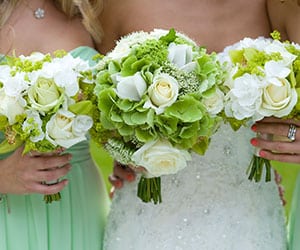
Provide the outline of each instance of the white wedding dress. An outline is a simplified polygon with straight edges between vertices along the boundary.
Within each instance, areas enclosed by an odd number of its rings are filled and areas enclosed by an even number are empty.
[[[250,182],[246,173],[253,151],[249,141],[254,134],[248,129],[243,128],[234,133],[228,125],[222,125],[218,132],[213,137],[209,149],[204,156],[193,155],[193,160],[188,166],[177,174],[162,177],[162,203],[155,205],[151,203],[142,203],[136,195],[137,183],[126,184],[125,187],[115,193],[105,235],[104,250],[151,250],[155,249],[164,250],[287,250],[284,214],[276,185],[274,181],[266,183],[262,180],[260,183]]]

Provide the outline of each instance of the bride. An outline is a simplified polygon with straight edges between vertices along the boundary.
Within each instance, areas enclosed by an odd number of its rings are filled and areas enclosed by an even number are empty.
[[[253,183],[248,180],[246,172],[253,150],[249,142],[254,135],[249,129],[241,129],[234,133],[228,125],[223,124],[213,137],[209,149],[204,156],[193,155],[193,160],[188,167],[176,174],[162,177],[162,192],[163,202],[157,205],[141,202],[136,196],[136,182],[128,183],[120,190],[115,193],[108,221],[105,238],[104,249],[110,250],[127,249],[201,249],[208,250],[212,249],[281,250],[286,249],[285,224],[283,210],[275,181],[267,183]],[[155,28],[161,28],[166,29],[173,28],[184,33],[193,38],[201,45],[207,45],[208,51],[220,51],[226,46],[238,41],[245,37],[268,36],[271,30],[265,8],[266,1],[262,0],[252,1],[250,6],[246,6],[244,1],[239,0],[231,1],[213,1],[181,0],[169,2],[138,0],[127,0],[120,3],[115,0],[106,2],[102,19],[105,36],[102,45],[102,54],[113,48],[114,42],[121,36],[137,30],[149,31]],[[115,169],[114,174],[120,178],[113,177],[112,182],[116,187],[124,175],[119,169]],[[127,15],[123,13],[134,13],[134,15]]]

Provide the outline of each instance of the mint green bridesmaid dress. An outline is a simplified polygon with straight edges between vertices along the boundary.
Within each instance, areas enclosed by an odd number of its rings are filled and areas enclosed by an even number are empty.
[[[300,174],[298,174],[295,187],[292,198],[291,205],[290,214],[288,222],[288,238],[289,250],[299,250],[300,248],[300,236],[299,238],[300,232]]]
[[[43,195],[38,194],[22,195],[8,195],[0,201],[0,250],[102,250],[102,245],[103,233],[109,206],[109,200],[104,182],[98,169],[91,158],[88,141],[84,141],[74,146],[68,150],[73,156],[71,161],[72,169],[66,177],[69,179],[69,183],[61,192],[62,200],[47,205],[43,200]],[[70,53],[75,57],[79,56],[84,59],[89,60],[97,52],[90,47],[79,47]]]

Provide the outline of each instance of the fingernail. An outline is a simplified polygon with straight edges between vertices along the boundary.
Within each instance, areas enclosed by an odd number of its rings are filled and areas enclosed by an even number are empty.
[[[251,126],[251,130],[255,132],[257,131],[257,125],[255,124]]]
[[[122,182],[119,180],[118,179],[115,183],[115,187],[120,188],[122,186]]]
[[[133,174],[130,173],[126,175],[126,177],[127,181],[131,182],[132,181],[136,178],[135,177]]]
[[[265,157],[266,155],[266,153],[265,152],[261,150],[259,153],[260,158],[261,157]]]
[[[256,138],[252,138],[250,141],[251,145],[256,146],[258,145],[258,140]]]

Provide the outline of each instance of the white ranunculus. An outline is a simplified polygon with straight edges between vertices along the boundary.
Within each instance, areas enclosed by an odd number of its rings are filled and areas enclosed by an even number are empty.
[[[183,150],[173,147],[169,141],[163,140],[155,140],[157,141],[152,141],[145,144],[132,155],[132,159],[134,163],[138,166],[142,166],[147,170],[149,177],[154,177],[152,176],[158,177],[162,175],[172,174],[176,173],[187,166],[187,161],[191,160],[190,154],[185,150]]]
[[[41,77],[40,78],[39,77],[35,83],[36,84],[31,85],[28,90],[28,100],[31,107],[36,110],[43,113],[44,112],[48,112],[62,104],[64,100],[64,94],[61,89],[57,86],[53,79],[49,79]]]
[[[124,77],[119,74],[117,74],[111,77],[113,81],[116,85],[116,92],[119,98],[124,99],[128,99],[132,101],[140,101],[147,88],[147,84],[141,75],[139,71],[132,76],[130,76]]]
[[[282,117],[288,115],[296,104],[298,98],[296,90],[293,88],[291,88],[289,81],[285,79],[276,79],[276,82],[274,83],[271,81],[275,79],[273,78],[266,79],[267,85],[263,90],[263,96],[261,106],[258,112],[264,116],[271,116]],[[278,85],[278,81],[280,81],[281,85]]]
[[[148,89],[148,92],[149,100],[146,101],[144,105],[145,108],[153,108],[157,114],[162,114],[165,108],[170,106],[177,100],[179,88],[177,80],[168,74],[163,73],[157,75],[153,78],[153,82]]]
[[[257,109],[260,106],[261,100],[263,82],[255,75],[245,74],[244,75],[235,79],[233,83],[233,87],[226,96],[225,99],[226,104],[225,105],[225,111],[226,115],[230,117],[234,117],[239,120],[251,117],[255,117]]]
[[[15,119],[17,115],[23,114],[24,112],[24,108],[26,105],[26,101],[20,96],[10,96],[5,93],[4,89],[0,89],[0,115],[6,116],[8,119],[9,124],[13,124],[17,121]]]
[[[184,44],[179,44],[171,43],[168,48],[168,60],[174,64],[179,68],[181,68],[187,65],[192,62],[193,56],[192,47],[188,45]]]
[[[207,110],[211,115],[215,115],[222,111],[222,110],[224,106],[224,93],[219,89],[215,89],[217,90],[208,95],[204,95],[202,104],[203,103]]]
[[[56,114],[51,117],[49,121],[46,125],[46,139],[50,141],[54,145],[58,145],[63,147],[68,148],[86,139],[85,135],[92,125],[92,118],[88,116],[84,115],[77,116],[71,112],[64,110],[59,110]]]

